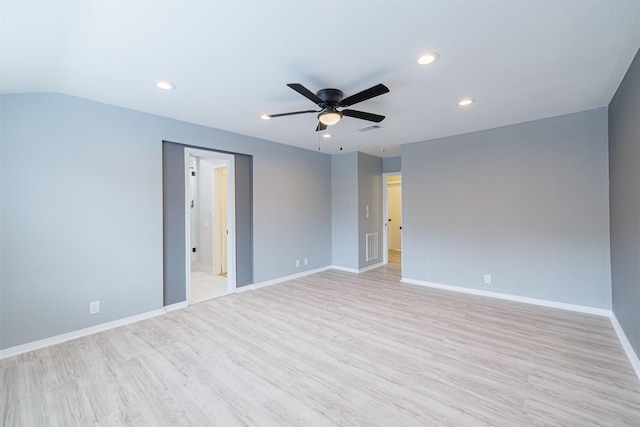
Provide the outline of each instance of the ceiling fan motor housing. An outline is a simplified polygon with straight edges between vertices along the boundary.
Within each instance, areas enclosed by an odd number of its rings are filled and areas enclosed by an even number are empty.
[[[335,107],[343,98],[343,91],[336,89],[329,88],[327,89],[323,89],[319,90],[316,94],[319,98],[323,100],[326,106],[331,106]]]

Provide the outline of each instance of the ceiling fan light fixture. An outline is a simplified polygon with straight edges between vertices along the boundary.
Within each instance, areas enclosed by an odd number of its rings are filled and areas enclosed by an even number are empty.
[[[416,60],[417,65],[427,65],[435,63],[439,58],[440,57],[438,53],[434,52],[429,52],[419,56]]]
[[[342,117],[341,113],[337,111],[332,109],[321,113],[318,116],[318,120],[323,124],[327,126],[335,125],[335,124],[339,122]]]

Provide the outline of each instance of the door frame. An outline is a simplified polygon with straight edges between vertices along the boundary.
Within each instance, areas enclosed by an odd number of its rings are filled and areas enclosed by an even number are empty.
[[[382,182],[383,186],[382,193],[383,191],[383,226],[384,230],[383,235],[383,263],[384,265],[388,264],[388,249],[389,239],[388,235],[389,231],[388,222],[389,216],[388,212],[389,208],[388,193],[388,178],[391,176],[402,176],[402,172],[392,172],[388,173],[383,173],[383,178]]]
[[[236,289],[236,239],[235,216],[235,155],[204,149],[198,149],[185,146],[184,151],[185,174],[184,178],[185,192],[184,206],[185,210],[185,254],[186,276],[186,300],[188,305],[191,305],[191,253],[190,234],[191,230],[190,217],[189,175],[189,157],[192,156],[203,158],[211,158],[224,161],[227,172],[227,228],[228,232],[227,241],[227,294],[235,293]]]

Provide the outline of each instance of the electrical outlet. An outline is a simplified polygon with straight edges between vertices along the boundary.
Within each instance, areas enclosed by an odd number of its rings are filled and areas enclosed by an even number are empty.
[[[491,284],[492,282],[491,274],[484,274],[484,283],[487,284]]]
[[[296,260],[296,267],[300,267],[300,260]]]
[[[305,266],[308,265],[308,258],[304,258],[304,264]]]
[[[96,301],[94,301],[90,302],[89,314],[96,314],[100,312],[100,301],[98,300]]]

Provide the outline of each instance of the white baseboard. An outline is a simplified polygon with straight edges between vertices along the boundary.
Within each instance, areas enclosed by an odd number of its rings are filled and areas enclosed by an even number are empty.
[[[235,292],[236,293],[240,293],[253,290],[254,289],[254,285],[252,284],[248,285],[245,285],[240,287],[236,287]]]
[[[558,302],[534,298],[502,293],[442,284],[406,278],[402,278],[400,282],[411,284],[463,293],[500,299],[542,306],[595,315],[607,317],[610,317],[611,311],[606,309]]]
[[[165,309],[163,308],[116,320],[59,335],[36,341],[8,348],[0,351],[0,360],[47,347],[100,332],[162,315],[166,313]]]
[[[256,283],[252,285],[252,289],[257,289],[287,281],[303,277],[314,274],[331,269],[331,267],[329,266],[319,268],[315,269],[293,274],[262,282]]]
[[[171,304],[164,307],[164,311],[168,313],[169,312],[181,309],[188,307],[188,305],[187,301],[184,301],[172,304]]]
[[[640,380],[640,360],[637,353],[636,353],[616,317],[614,313],[611,313],[610,318],[611,322],[621,344],[639,380]]]
[[[331,265],[330,268],[331,269],[347,272],[357,274],[359,273],[359,270],[357,269],[346,267],[339,266],[335,265]]]
[[[384,262],[379,262],[379,263],[359,269],[357,269],[346,267],[334,265],[330,265],[329,269],[332,269],[351,273],[358,274],[374,269],[380,267],[384,265]]]
[[[362,273],[376,268],[380,267],[384,265],[384,262],[380,262],[360,269],[359,268],[358,273]]]

